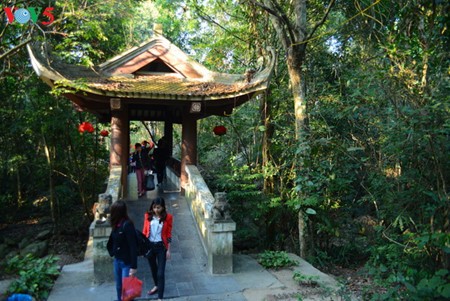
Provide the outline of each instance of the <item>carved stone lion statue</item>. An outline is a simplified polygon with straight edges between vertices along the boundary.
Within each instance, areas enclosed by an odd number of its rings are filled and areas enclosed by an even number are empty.
[[[226,193],[222,192],[218,192],[214,194],[215,200],[215,202],[214,202],[212,210],[212,214],[213,220],[226,220],[231,219],[231,211],[230,213],[231,206],[230,206],[226,197]]]
[[[95,218],[97,224],[101,224],[106,222],[108,219],[110,215],[110,209],[112,202],[112,196],[109,194],[104,193],[99,195],[99,199],[98,202],[94,203],[93,210],[93,211]]]

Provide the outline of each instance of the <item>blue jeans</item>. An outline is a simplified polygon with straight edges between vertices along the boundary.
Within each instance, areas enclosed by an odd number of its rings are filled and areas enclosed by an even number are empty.
[[[147,256],[155,286],[159,287],[158,288],[158,298],[163,299],[164,292],[165,286],[165,277],[166,255],[166,249],[163,242],[152,245],[151,250],[149,255]]]
[[[114,259],[114,276],[116,284],[117,298],[118,301],[121,301],[122,289],[122,279],[129,276],[129,272],[131,267],[123,262],[122,260],[115,258]]]

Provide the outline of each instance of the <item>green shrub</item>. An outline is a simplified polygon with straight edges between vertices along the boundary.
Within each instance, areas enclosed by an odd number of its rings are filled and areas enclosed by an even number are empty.
[[[16,275],[18,278],[12,282],[7,292],[11,294],[16,293],[26,293],[31,295],[38,300],[46,300],[53,285],[60,272],[59,267],[55,262],[59,259],[53,256],[49,256],[42,258],[34,258],[30,253],[24,257],[20,256],[16,256],[10,259],[6,264],[5,270],[7,273]]]
[[[264,252],[258,255],[258,261],[264,268],[273,269],[277,269],[281,268],[288,267],[298,264],[298,262],[289,258],[288,254],[286,252],[282,251],[264,251]]]
[[[319,281],[318,283],[319,277],[320,276],[317,276],[305,275],[300,272],[294,272],[293,277],[293,279],[299,283],[301,285],[310,286],[312,287],[319,286]]]
[[[385,244],[371,248],[372,255],[367,264],[369,272],[379,285],[390,288],[384,293],[378,293],[373,296],[372,300],[387,300],[398,299],[415,301],[424,300],[448,300],[450,297],[450,272],[446,269],[441,269],[433,262],[429,259],[429,254],[439,254],[438,247],[440,247],[444,253],[448,244],[448,236],[444,233],[436,233],[427,235],[423,233],[407,233],[395,236],[395,240],[408,243],[403,246],[396,244],[385,245]]]

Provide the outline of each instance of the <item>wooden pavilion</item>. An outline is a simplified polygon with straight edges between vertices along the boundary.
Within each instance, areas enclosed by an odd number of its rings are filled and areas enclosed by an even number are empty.
[[[134,120],[161,121],[165,123],[164,133],[171,146],[173,142],[173,124],[182,124],[181,187],[186,183],[187,177],[185,166],[189,164],[197,165],[197,120],[213,115],[226,116],[232,113],[233,109],[266,90],[274,64],[274,54],[265,61],[265,67],[257,71],[244,74],[228,74],[210,71],[202,65],[194,61],[190,57],[160,34],[156,33],[150,40],[92,68],[65,64],[50,55],[44,43],[27,46],[33,67],[39,77],[50,86],[61,88],[64,96],[71,100],[76,106],[97,116],[100,122],[111,122],[111,141],[110,166],[122,165],[122,188],[125,189],[130,140],[129,135],[129,121]]]

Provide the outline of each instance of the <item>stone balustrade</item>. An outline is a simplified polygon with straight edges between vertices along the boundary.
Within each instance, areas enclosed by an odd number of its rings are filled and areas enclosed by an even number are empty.
[[[99,220],[94,220],[90,227],[90,233],[93,244],[93,249],[92,253],[94,268],[94,277],[96,282],[100,282],[113,281],[113,268],[112,259],[107,250],[107,243],[112,229],[110,225],[109,220],[105,222],[99,222]],[[122,186],[121,182],[122,170],[121,166],[111,166],[107,187],[105,192],[98,197],[102,198],[106,195],[111,195],[111,203],[116,201],[121,197],[122,191]]]
[[[233,233],[236,229],[236,225],[229,213],[229,206],[227,202],[225,193],[217,193],[213,196],[196,166],[189,164],[186,168],[189,180],[185,188],[185,195],[199,230],[200,236],[206,253],[208,257],[208,269],[211,274],[228,274],[233,272]],[[112,260],[106,248],[111,230],[110,222],[100,222],[96,220],[91,224],[90,231],[93,244],[93,249],[92,254],[94,265],[94,276],[96,282],[104,282],[113,280]],[[121,177],[122,171],[120,166],[115,166],[111,168],[106,191],[98,197],[100,198],[110,194],[112,203],[120,199],[122,191],[121,184]]]
[[[180,174],[181,176],[180,168],[181,162],[173,158],[170,158],[166,163],[165,172],[164,187],[164,191],[167,192],[177,192],[181,191]]]
[[[228,274],[233,272],[233,233],[236,229],[236,224],[231,218],[229,211],[229,206],[227,202],[225,193],[217,193],[213,196],[196,166],[192,165],[187,165],[186,170],[188,177],[188,181],[185,187],[185,195],[199,230],[203,245],[208,258],[208,268],[211,274]]]

